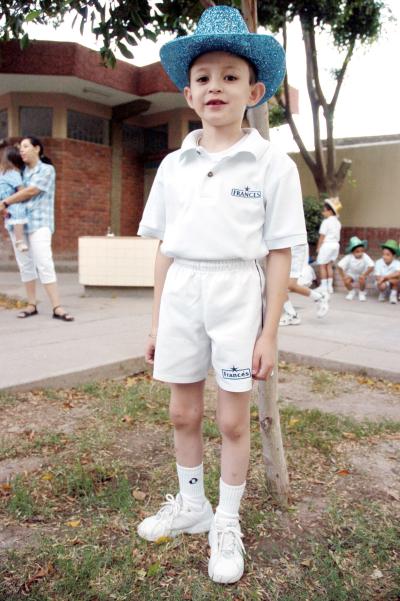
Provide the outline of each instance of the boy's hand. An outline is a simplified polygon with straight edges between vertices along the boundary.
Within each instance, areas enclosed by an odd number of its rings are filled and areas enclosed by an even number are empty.
[[[267,380],[272,374],[276,358],[276,351],[277,341],[276,337],[273,337],[262,335],[257,340],[253,351],[252,370],[252,377],[257,380]]]
[[[145,350],[145,359],[146,363],[153,365],[154,363],[154,356],[155,352],[156,338],[152,336],[149,335],[147,339]]]

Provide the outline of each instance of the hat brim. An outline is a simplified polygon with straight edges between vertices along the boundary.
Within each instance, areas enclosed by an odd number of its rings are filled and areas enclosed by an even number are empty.
[[[255,66],[257,79],[265,85],[266,93],[256,106],[260,105],[273,96],[283,80],[286,68],[285,63],[285,54],[283,48],[271,35],[249,34],[217,34],[203,35],[197,34],[179,37],[172,41],[166,43],[160,50],[160,57],[163,67],[174,84],[182,91],[184,87],[189,85],[189,67],[195,58],[208,52],[223,51],[245,58]]]
[[[396,256],[400,256],[400,252],[399,249],[393,246],[385,244],[380,244],[380,247],[383,249],[387,249],[394,253]]]
[[[365,242],[361,242],[363,243],[359,243],[352,245],[347,246],[345,253],[347,254],[351,252],[357,248],[362,247],[363,247],[365,250],[367,246]]]

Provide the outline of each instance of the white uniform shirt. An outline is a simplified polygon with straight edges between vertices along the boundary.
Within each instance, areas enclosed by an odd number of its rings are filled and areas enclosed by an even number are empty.
[[[339,243],[340,239],[341,224],[336,216],[331,216],[324,219],[320,226],[319,233],[325,236],[324,243]]]
[[[345,256],[338,262],[338,266],[342,268],[344,272],[347,272],[356,276],[360,276],[367,271],[367,269],[374,266],[374,262],[365,251],[360,258],[356,258],[351,252]]]
[[[196,144],[203,130],[192,131],[184,140],[181,149],[168,154],[160,165],[149,196],[138,231],[138,235],[162,239],[161,251],[165,256],[196,260],[262,259],[270,250],[284,248],[307,243],[300,182],[296,166],[291,159],[253,129],[246,129],[244,138],[227,150],[210,155]]]
[[[375,268],[374,273],[378,276],[385,276],[390,275],[396,272],[400,271],[400,261],[394,258],[389,265],[385,263],[384,259],[382,258],[377,260],[375,264]]]

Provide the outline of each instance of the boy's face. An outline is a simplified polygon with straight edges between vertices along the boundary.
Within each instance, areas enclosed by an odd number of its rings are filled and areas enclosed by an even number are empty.
[[[322,216],[325,218],[327,218],[331,216],[334,216],[334,212],[326,207],[324,207],[322,211]]]
[[[386,264],[390,264],[393,260],[394,258],[394,254],[388,249],[384,248],[382,251],[382,256]]]
[[[364,248],[362,247],[356,247],[352,252],[353,256],[357,259],[361,259],[364,253]]]
[[[260,82],[250,84],[250,68],[246,61],[235,55],[219,51],[204,54],[197,58],[192,65],[190,73],[190,86],[184,88],[184,95],[190,107],[194,109],[204,124],[220,127],[235,124],[241,125],[246,106],[252,106],[258,103],[261,99],[265,92],[265,86]]]

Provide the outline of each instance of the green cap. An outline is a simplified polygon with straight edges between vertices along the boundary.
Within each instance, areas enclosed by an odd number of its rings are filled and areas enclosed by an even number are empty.
[[[368,245],[368,244],[367,240],[362,240],[358,237],[356,236],[352,236],[354,237],[351,237],[345,251],[346,254],[350,253],[356,248],[361,246],[367,249]]]
[[[398,244],[395,240],[391,239],[389,239],[384,243],[380,244],[381,248],[385,248],[390,250],[395,254],[398,256],[400,256],[400,249]]]

